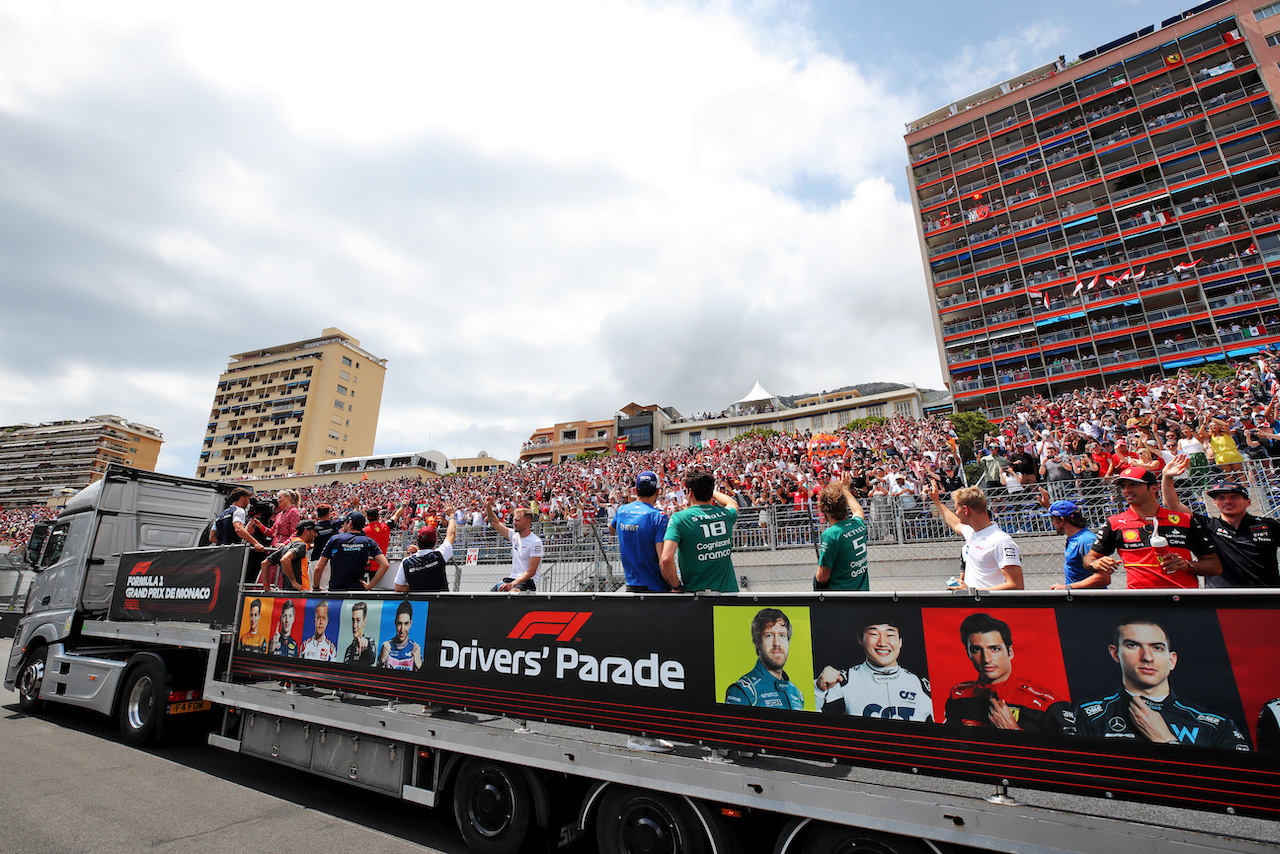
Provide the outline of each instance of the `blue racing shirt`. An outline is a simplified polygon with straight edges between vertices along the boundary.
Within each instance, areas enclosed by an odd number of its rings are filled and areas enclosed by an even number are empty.
[[[665,592],[670,590],[660,571],[657,548],[663,542],[669,518],[655,507],[640,501],[634,501],[619,508],[611,524],[619,539],[619,548],[627,585],[647,588],[654,591]]]

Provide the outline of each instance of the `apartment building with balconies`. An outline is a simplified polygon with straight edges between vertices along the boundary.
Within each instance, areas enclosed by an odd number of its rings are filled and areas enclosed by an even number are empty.
[[[1241,356],[1280,342],[1280,123],[1274,95],[1280,84],[1280,4],[1227,1],[1205,3],[1083,54],[1073,62],[1060,59],[942,108],[908,126],[909,179],[941,365],[958,408],[1001,413],[1024,394],[1049,394]]]
[[[73,494],[101,477],[108,463],[114,462],[154,472],[163,438],[160,430],[113,415],[99,415],[80,421],[74,420],[0,427],[0,508],[61,502],[64,496]]]
[[[372,455],[387,362],[362,349],[359,341],[336,328],[326,328],[319,337],[234,355],[218,380],[195,476],[215,480],[312,472],[316,464],[325,460]]]

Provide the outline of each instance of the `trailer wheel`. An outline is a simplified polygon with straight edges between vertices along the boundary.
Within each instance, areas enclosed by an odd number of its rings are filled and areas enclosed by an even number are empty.
[[[39,698],[47,656],[47,647],[42,644],[29,652],[25,657],[17,679],[17,685],[19,697],[18,702],[19,708],[23,713],[32,714],[41,710],[45,702]]]
[[[155,736],[167,693],[164,687],[164,677],[159,667],[153,661],[143,661],[130,668],[126,676],[119,700],[117,718],[122,741],[135,746],[144,744]]]
[[[807,836],[803,849],[803,854],[930,854],[930,848],[921,840],[885,833],[840,825],[822,824],[814,827]]]
[[[706,849],[705,836],[688,804],[679,798],[636,788],[616,787],[610,789],[602,800],[596,820],[598,850],[604,854],[702,854]]]
[[[532,812],[532,795],[527,783],[519,770],[507,765],[472,757],[461,766],[453,787],[453,803],[455,822],[469,849],[486,854],[515,854],[523,845],[530,829]]]

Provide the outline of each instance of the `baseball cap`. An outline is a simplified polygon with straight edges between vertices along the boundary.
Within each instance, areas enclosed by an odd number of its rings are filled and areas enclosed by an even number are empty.
[[[659,482],[658,476],[653,471],[643,471],[636,477],[636,488],[642,488],[657,489]]]
[[[350,524],[353,529],[363,529],[367,523],[366,517],[362,513],[353,511],[346,517],[346,521]]]
[[[1071,517],[1079,512],[1078,506],[1074,502],[1067,500],[1060,500],[1053,503],[1049,509],[1049,515],[1053,517],[1064,518]]]
[[[1226,494],[1236,494],[1248,498],[1249,494],[1247,490],[1242,484],[1225,477],[1218,477],[1211,482],[1206,490],[1207,494],[1211,496]]]
[[[1158,481],[1154,473],[1140,466],[1130,466],[1121,471],[1114,479],[1118,481],[1125,480],[1135,481],[1151,485],[1156,485]]]
[[[295,535],[300,535],[307,530],[318,530],[316,523],[313,521],[307,520],[299,523],[296,527]]]

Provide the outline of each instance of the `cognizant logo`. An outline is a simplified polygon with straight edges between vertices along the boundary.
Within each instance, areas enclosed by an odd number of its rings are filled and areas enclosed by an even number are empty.
[[[507,636],[508,639],[529,640],[542,635],[550,635],[561,641],[570,641],[575,639],[575,635],[590,618],[594,612],[550,611],[528,613],[520,620]]]

